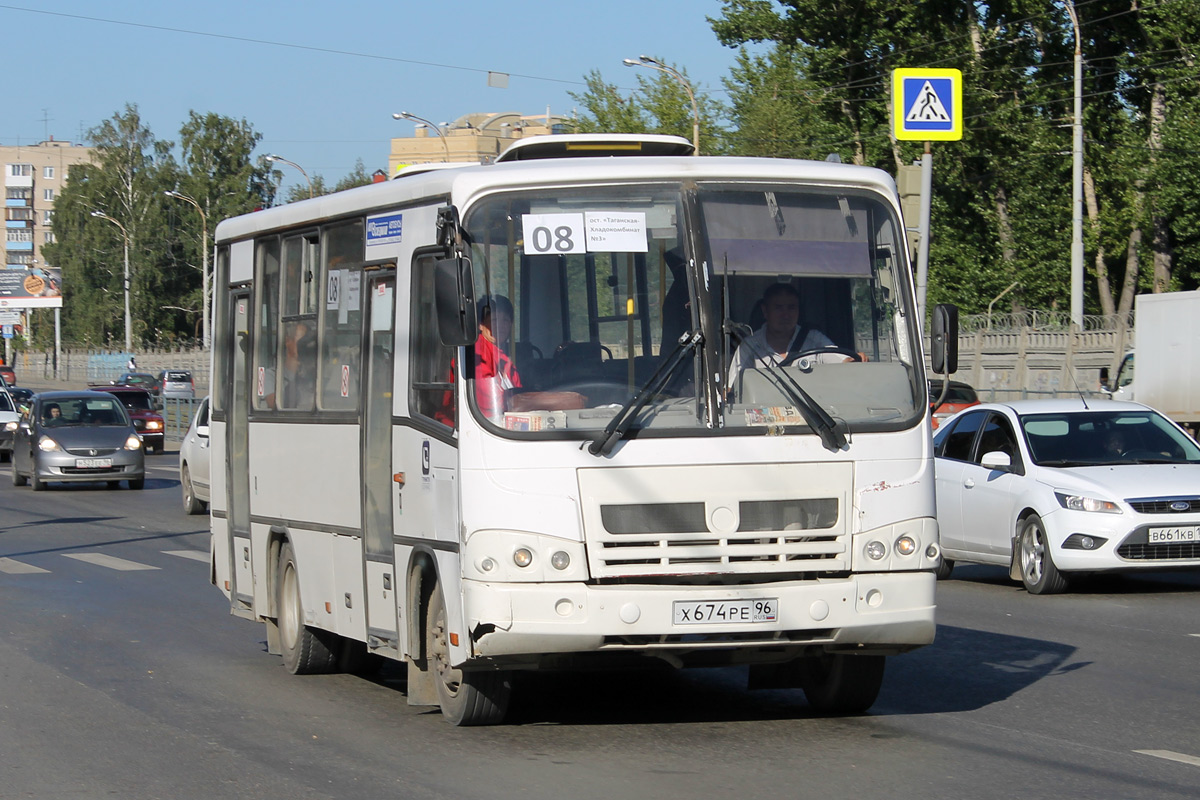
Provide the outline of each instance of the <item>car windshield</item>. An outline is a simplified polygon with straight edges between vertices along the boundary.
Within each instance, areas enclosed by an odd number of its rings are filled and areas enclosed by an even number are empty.
[[[488,197],[467,213],[466,224],[480,305],[481,335],[466,362],[475,364],[473,413],[499,428],[522,431],[578,431],[589,439],[619,417],[624,428],[695,433],[734,428],[745,434],[810,433],[831,417],[846,429],[865,430],[912,424],[921,416],[924,391],[914,357],[915,335],[907,309],[903,230],[885,202],[868,192],[840,192],[804,186],[703,183],[687,187],[671,184],[543,190]],[[762,306],[777,293],[786,294],[792,341],[775,359],[755,348],[753,337],[769,325]],[[699,341],[681,351],[680,340],[699,332]]]
[[[170,372],[165,374],[165,380],[168,382],[188,382],[191,378],[190,373],[184,372]]]
[[[63,398],[42,403],[40,409],[42,427],[107,426],[129,426],[128,418],[120,403],[114,398]]]
[[[1144,411],[1094,411],[1067,413],[1021,415],[1020,420],[1034,463],[1045,466],[1119,465],[1153,463],[1200,463],[1200,447],[1159,413]]]
[[[145,392],[121,392],[119,398],[126,408],[139,411],[154,410],[154,405],[149,394]]]

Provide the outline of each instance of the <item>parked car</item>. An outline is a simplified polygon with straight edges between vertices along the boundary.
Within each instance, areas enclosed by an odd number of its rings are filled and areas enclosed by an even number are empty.
[[[1060,399],[981,404],[964,411],[945,424],[934,437],[937,507],[943,557],[939,577],[948,577],[956,561],[1003,565],[1034,594],[1048,594],[1067,590],[1071,577],[1086,573],[1187,568],[1200,569],[1200,445],[1161,413],[1139,403],[1104,400]]]
[[[184,509],[188,515],[197,514],[207,509],[210,499],[209,401],[209,397],[205,397],[196,409],[179,450],[179,470]]]
[[[124,372],[116,380],[112,381],[110,385],[115,386],[125,386],[139,388],[146,390],[156,397],[159,395],[160,388],[156,377],[148,373],[130,372]]]
[[[154,400],[148,390],[131,386],[95,386],[95,391],[116,395],[128,411],[135,428],[145,443],[146,452],[151,454],[163,451],[165,444],[165,430],[164,419],[157,409]]]
[[[6,387],[0,386],[0,461],[7,461],[11,458],[13,437],[20,416],[18,405]],[[9,427],[9,423],[13,423],[12,428]]]
[[[116,487],[121,480],[126,480],[130,489],[144,488],[145,468],[143,445],[124,406],[110,394],[88,391],[55,391],[39,393],[17,423],[8,423],[14,430],[12,477],[14,486],[22,486],[29,480],[34,491],[41,491],[50,482],[105,481],[111,487]]]
[[[929,380],[929,393],[932,412],[932,427],[936,430],[942,422],[964,409],[979,404],[980,400],[974,388],[963,382],[951,381],[944,400],[940,405],[936,405],[943,389],[943,380]]]
[[[194,383],[192,373],[186,370],[163,370],[158,374],[157,383],[159,390],[159,396],[163,398],[184,399],[194,399],[195,395]]]
[[[10,387],[16,385],[15,369],[11,365],[5,364],[0,364],[0,383],[1,383]]]

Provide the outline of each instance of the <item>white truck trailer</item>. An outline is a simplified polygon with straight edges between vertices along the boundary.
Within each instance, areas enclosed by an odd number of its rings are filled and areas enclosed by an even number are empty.
[[[1200,290],[1136,296],[1134,350],[1124,356],[1114,381],[1110,382],[1102,370],[1102,386],[1114,399],[1135,400],[1154,407],[1194,433],[1200,425]]]

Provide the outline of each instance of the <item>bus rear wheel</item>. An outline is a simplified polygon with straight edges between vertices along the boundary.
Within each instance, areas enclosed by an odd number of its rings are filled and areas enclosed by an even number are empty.
[[[445,606],[440,587],[435,586],[428,604],[426,622],[426,652],[427,668],[432,671],[442,713],[455,726],[465,726],[497,724],[503,720],[511,698],[512,682],[510,673],[501,671],[464,671],[452,666],[448,642]]]
[[[331,672],[337,664],[336,652],[326,643],[335,639],[332,634],[312,629],[304,624],[299,580],[294,551],[290,543],[285,543],[281,549],[276,584],[277,598],[277,621],[283,658],[286,668],[293,674],[317,674]]]
[[[885,656],[875,655],[826,654],[804,659],[800,671],[802,688],[809,703],[816,710],[823,713],[863,713],[873,705],[881,688],[885,669]]]

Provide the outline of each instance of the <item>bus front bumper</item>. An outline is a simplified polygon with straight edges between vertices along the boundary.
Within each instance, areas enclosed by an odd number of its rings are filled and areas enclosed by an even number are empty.
[[[664,658],[681,666],[707,662],[750,663],[782,660],[815,651],[894,654],[932,643],[935,631],[935,578],[932,572],[862,573],[848,577],[735,586],[651,585],[599,586],[575,583],[503,584],[464,581],[464,607],[474,657],[517,663],[526,655],[532,663],[550,655],[615,652],[640,653]]]

